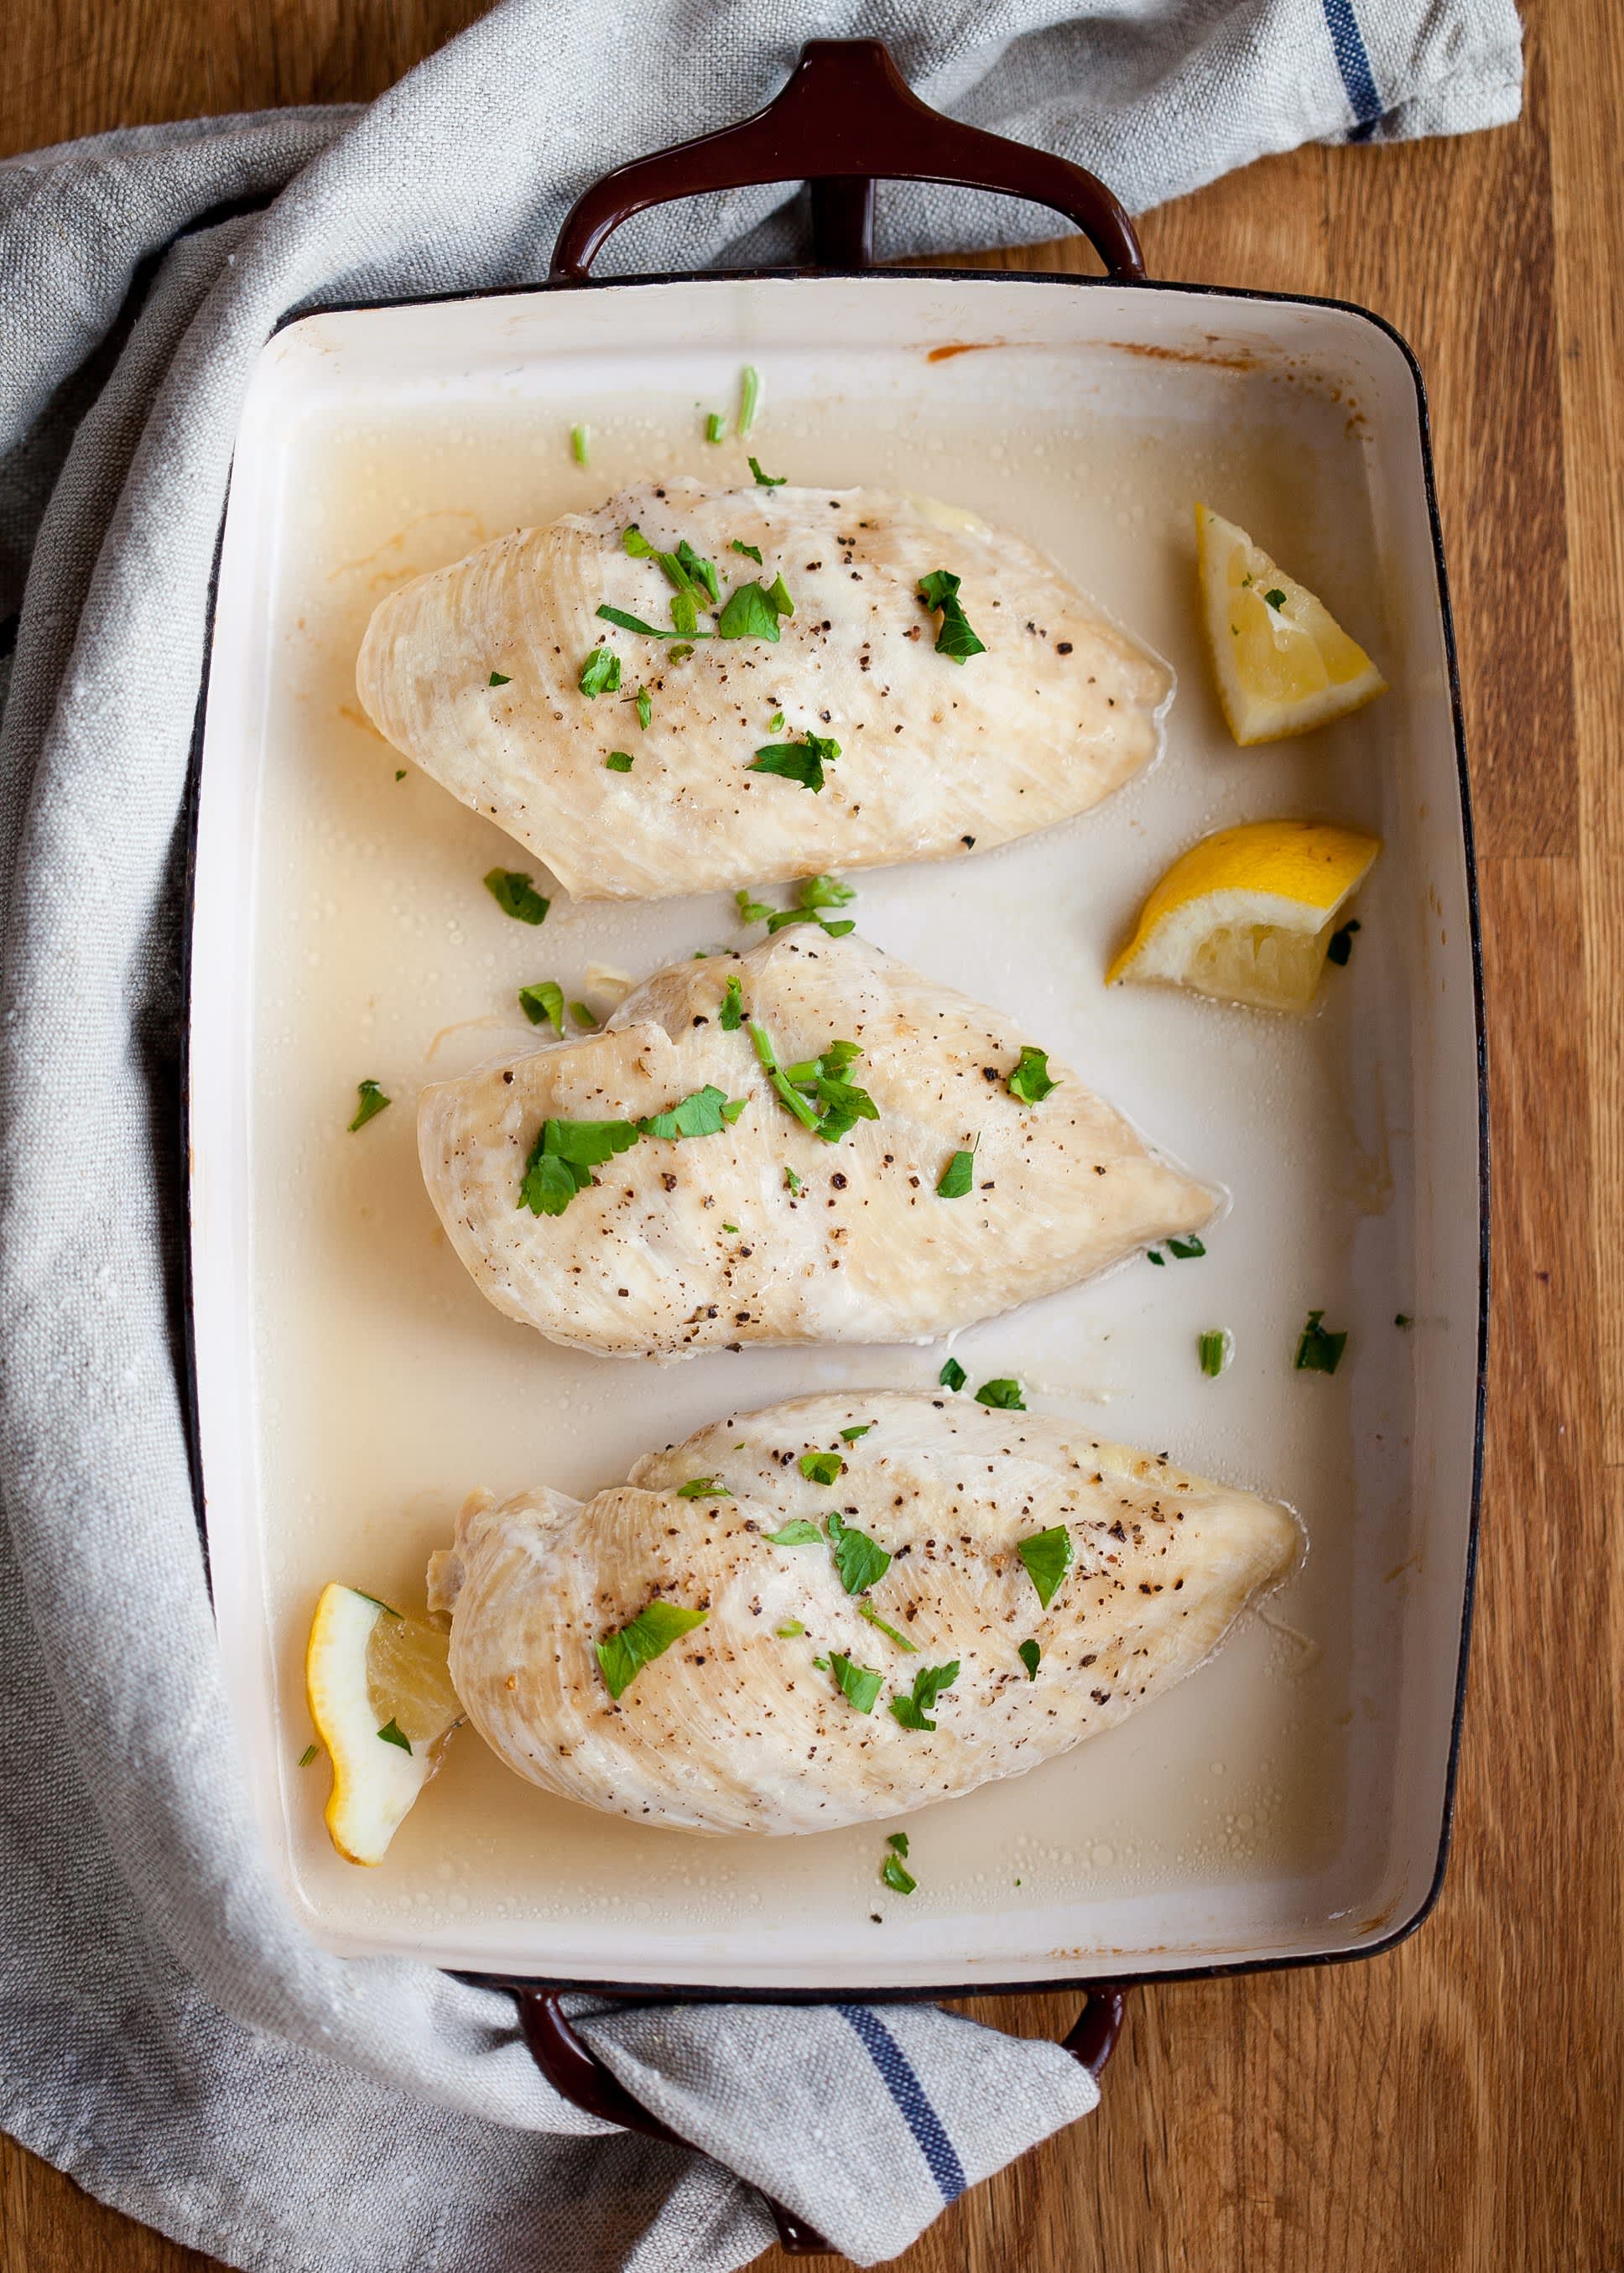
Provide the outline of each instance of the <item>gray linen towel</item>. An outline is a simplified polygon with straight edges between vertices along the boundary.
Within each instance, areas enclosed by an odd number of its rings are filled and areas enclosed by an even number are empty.
[[[0,1468],[10,1537],[1,1540],[0,2118],[102,2199],[236,2265],[312,2273],[626,2269],[721,2273],[759,2253],[771,2227],[745,2179],[770,2187],[862,2264],[902,2250],[955,2194],[1094,2104],[1094,2087],[1062,2052],[919,2007],[616,2009],[582,2024],[621,2081],[714,2161],[616,2133],[558,2101],[530,2065],[505,1996],[401,1962],[344,1962],[319,1953],[285,1915],[256,1844],[234,1754],[193,1510],[176,1362],[182,1227],[177,1130],[180,921],[189,746],[205,639],[207,585],[242,392],[259,344],[290,308],[536,278],[569,200],[611,164],[748,112],[777,88],[807,34],[879,34],[927,100],[1093,166],[1137,209],[1300,140],[1461,131],[1515,116],[1522,62],[1512,0],[981,0],[974,6],[643,0],[630,47],[586,0],[508,0],[376,104],[121,131],[0,165],[0,620],[22,609],[0,741],[0,874],[10,879],[0,1047]],[[616,244],[617,264],[678,267],[792,253],[798,207],[776,188],[649,217]],[[1029,209],[907,190],[885,200],[886,250],[946,249],[1036,234]]]

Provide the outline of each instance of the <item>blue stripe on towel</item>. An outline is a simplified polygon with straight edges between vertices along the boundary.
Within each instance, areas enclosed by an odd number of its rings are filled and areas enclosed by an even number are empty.
[[[1322,0],[1328,33],[1345,90],[1357,123],[1350,139],[1368,139],[1383,111],[1369,56],[1355,10],[1354,0]]]
[[[940,2188],[944,2202],[951,2202],[966,2190],[966,2181],[959,2158],[946,2131],[906,2054],[876,2014],[866,2006],[837,2006],[870,2055]]]

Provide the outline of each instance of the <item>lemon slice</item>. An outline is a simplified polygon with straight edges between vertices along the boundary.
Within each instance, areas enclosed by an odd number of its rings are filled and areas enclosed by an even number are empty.
[[[1386,683],[1368,654],[1343,632],[1318,597],[1285,574],[1243,530],[1198,503],[1195,507],[1199,573],[1206,624],[1222,708],[1237,743],[1249,745],[1296,734],[1348,714],[1385,691]]]
[[[401,1822],[440,1765],[447,1738],[462,1714],[447,1669],[448,1636],[402,1616],[357,1590],[330,1582],[321,1593],[310,1631],[305,1663],[308,1703],[318,1736],[328,1753],[335,1776],[325,1817],[335,1847],[351,1863],[380,1863]]]
[[[1382,849],[1379,838],[1329,824],[1283,820],[1256,822],[1221,830],[1199,841],[1174,862],[1144,903],[1133,934],[1107,971],[1108,983],[1127,979],[1177,985],[1219,998],[1267,1009],[1303,1010],[1312,1002],[1338,914]]]

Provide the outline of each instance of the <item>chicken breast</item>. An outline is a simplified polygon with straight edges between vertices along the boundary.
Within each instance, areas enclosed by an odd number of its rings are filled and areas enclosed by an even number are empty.
[[[1173,676],[1024,541],[929,502],[868,490],[713,489],[686,477],[627,490],[594,512],[514,533],[393,593],[374,612],[357,665],[360,700],[380,732],[464,803],[496,820],[579,898],[650,898],[870,865],[945,857],[1007,841],[1088,809],[1154,754]],[[650,637],[600,619],[602,604],[671,634],[673,587],[656,554],[675,557],[687,544],[726,603],[746,584],[760,587],[743,635],[705,635],[743,622],[744,602],[722,614],[700,578],[696,638]],[[957,602],[985,649],[959,663],[936,649],[939,619],[920,598],[919,580],[945,568],[962,581]],[[814,737],[832,746],[819,788],[752,766],[757,752]],[[603,693],[583,692],[583,664],[601,649],[613,656]],[[639,725],[638,690],[647,689],[649,723]],[[643,551],[627,552],[627,530],[640,531]],[[786,617],[768,603],[774,591],[793,605]]]
[[[1156,1240],[1209,1221],[1220,1196],[1149,1151],[1134,1128],[1061,1065],[1037,1076],[1034,1051],[1012,1021],[915,973],[854,936],[831,939],[814,927],[783,934],[746,955],[688,961],[657,974],[629,995],[598,1035],[547,1045],[421,1093],[418,1147],[427,1188],[459,1257],[497,1308],[573,1347],[671,1359],[748,1343],[925,1339],[1079,1280]],[[694,1135],[638,1134],[680,1106]],[[956,1169],[962,1197],[937,1190],[961,1152]],[[864,1113],[833,1143],[825,1133]]]
[[[721,1422],[635,1465],[629,1481],[581,1503],[545,1488],[463,1512],[455,1545],[430,1565],[430,1606],[452,1612],[449,1671],[470,1719],[509,1767],[542,1788],[598,1809],[695,1832],[792,1834],[895,1815],[1034,1767],[1110,1727],[1201,1664],[1245,1607],[1290,1574],[1301,1549],[1298,1526],[1286,1507],[1199,1479],[1064,1422],[934,1395],[816,1395]],[[657,1654],[646,1645],[686,1624]]]

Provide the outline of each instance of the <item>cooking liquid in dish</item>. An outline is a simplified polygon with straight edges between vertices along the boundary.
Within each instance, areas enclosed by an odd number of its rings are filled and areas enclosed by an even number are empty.
[[[1380,832],[1391,727],[1380,707],[1302,742],[1240,752],[1222,728],[1199,643],[1191,505],[1199,496],[1260,534],[1383,659],[1396,659],[1347,410],[1261,376],[1148,363],[1102,386],[1085,360],[1026,349],[955,356],[919,383],[923,352],[866,359],[861,400],[842,394],[838,363],[766,366],[765,409],[748,444],[708,447],[692,396],[568,388],[555,368],[475,409],[430,392],[371,424],[313,413],[285,461],[284,540],[273,596],[254,919],[259,931],[252,1147],[260,1467],[289,1831],[297,1894],[318,1935],[473,1963],[521,1939],[543,1972],[559,1920],[699,1938],[720,1964],[747,1926],[755,1949],[793,1963],[799,1915],[850,1917],[851,1979],[884,1978],[885,1949],[932,1947],[997,1981],[1037,1946],[1060,1959],[1139,1939],[1123,1905],[1154,1902],[1187,1938],[1219,1939],[1230,1889],[1267,1881],[1280,1929],[1316,1910],[1382,1779],[1386,1698],[1365,1682],[1388,1637],[1350,1629],[1356,1557],[1385,1571],[1408,1556],[1409,1370],[1380,1344],[1408,1308],[1404,1063],[1379,1058],[1378,1001],[1402,946],[1405,878],[1391,849],[1362,895],[1351,964],[1327,971],[1319,1013],[1297,1022],[1101,980],[1110,951],[1166,861],[1207,829],[1272,814],[1322,814]],[[913,1897],[883,1890],[875,1827],[796,1840],[707,1839],[634,1827],[526,1788],[466,1729],[375,1872],[341,1863],[321,1827],[327,1763],[294,1767],[308,1738],[301,1654],[316,1593],[336,1577],[420,1612],[425,1562],[473,1486],[503,1496],[543,1481],[583,1496],[719,1414],[823,1388],[933,1384],[948,1347],[745,1351],[667,1369],[564,1351],[491,1309],[454,1257],[421,1184],[415,1143],[417,1087],[534,1042],[515,995],[543,977],[608,1010],[590,964],[639,976],[697,949],[756,943],[726,896],[650,905],[572,904],[521,848],[413,769],[366,724],[353,689],[354,656],[372,609],[397,583],[513,528],[593,505],[633,478],[679,470],[748,480],[744,448],[792,479],[934,492],[1027,536],[1178,671],[1164,757],[1092,815],[985,857],[854,874],[861,934],[946,984],[1001,1006],[1234,1204],[1199,1261],[1143,1262],[957,1337],[969,1383],[1019,1375],[1030,1405],[1293,1504],[1311,1542],[1303,1572],[1186,1684],[1070,1757],[911,1819]],[[530,870],[554,904],[539,929],[507,919],[480,881],[492,866]],[[1295,1340],[1311,1308],[1354,1334],[1335,1378],[1293,1371]],[[359,1079],[375,1076],[395,1103],[356,1136],[346,1132]],[[1229,1370],[1204,1379],[1196,1339],[1214,1326],[1235,1336]],[[590,469],[571,462],[568,425],[590,420]]]

